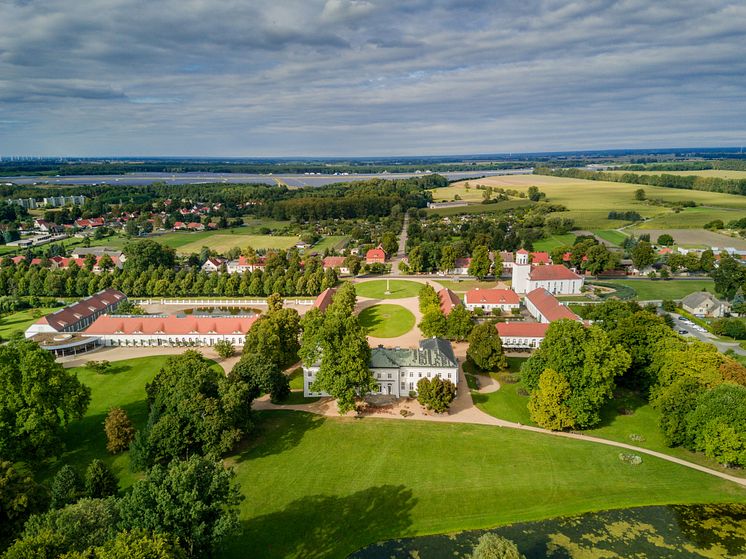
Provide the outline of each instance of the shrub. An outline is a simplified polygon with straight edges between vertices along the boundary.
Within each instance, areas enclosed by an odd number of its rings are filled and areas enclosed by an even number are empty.
[[[477,545],[472,552],[471,559],[525,559],[513,542],[494,533],[488,532],[481,536]]]
[[[218,354],[222,359],[227,359],[231,357],[235,354],[235,349],[232,343],[225,339],[221,339],[216,342],[213,346]]]
[[[98,459],[94,459],[86,470],[85,481],[85,492],[87,497],[92,498],[103,498],[116,495],[118,491],[118,482],[116,477],[109,467],[102,461]]]
[[[111,364],[108,360],[104,360],[98,361],[93,360],[87,362],[85,366],[86,368],[95,372],[98,374],[104,374],[108,372],[111,368]]]
[[[456,394],[456,386],[449,380],[444,380],[437,376],[431,380],[424,376],[417,384],[418,392],[418,402],[427,409],[439,413],[447,412]]]
[[[618,455],[620,461],[632,465],[640,465],[642,462],[642,457],[638,455],[630,453],[625,453],[623,452]]]

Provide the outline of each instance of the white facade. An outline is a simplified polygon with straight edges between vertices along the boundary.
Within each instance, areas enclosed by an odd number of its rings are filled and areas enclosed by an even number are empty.
[[[246,335],[238,334],[231,335],[200,333],[180,335],[166,334],[110,333],[105,334],[93,334],[89,337],[98,339],[101,345],[109,347],[187,347],[213,346],[218,340],[226,340],[237,347],[243,347]]]
[[[391,395],[397,397],[409,397],[410,393],[417,391],[417,382],[422,378],[431,378],[439,377],[445,380],[449,380],[458,387],[458,367],[408,367],[377,368],[370,368],[378,387],[373,393]],[[330,395],[324,391],[311,391],[310,386],[315,381],[319,366],[304,367],[304,397],[323,397]]]
[[[528,293],[538,288],[542,288],[556,295],[567,295],[580,294],[585,278],[567,270],[559,270],[560,266],[532,266],[528,261],[528,253],[524,251],[519,251],[514,265],[512,269],[512,288],[517,293],[523,294]],[[554,274],[555,271],[563,274]]]
[[[582,277],[578,279],[544,280],[529,280],[528,283],[527,292],[530,292],[538,288],[542,288],[556,295],[569,295],[580,294],[584,281]]]

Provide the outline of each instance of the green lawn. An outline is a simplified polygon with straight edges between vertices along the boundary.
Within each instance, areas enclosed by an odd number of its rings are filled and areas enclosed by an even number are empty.
[[[667,447],[658,427],[659,413],[646,401],[636,394],[619,388],[614,400],[608,403],[601,412],[602,422],[595,428],[582,431],[589,435],[625,443],[660,452],[741,477],[746,477],[746,472],[722,467],[702,454],[693,452],[682,448],[673,448]],[[501,382],[500,391],[483,394],[472,391],[472,398],[478,408],[494,417],[533,426],[527,406],[528,400],[525,389],[521,383],[504,383],[505,373],[496,376]],[[520,379],[520,375],[515,375],[514,379]]]
[[[680,299],[693,292],[705,289],[710,292],[714,293],[714,282],[709,279],[685,280],[653,280],[644,279],[640,280],[604,280],[600,283],[607,284],[613,286],[622,286],[634,290],[637,299],[644,300]]]
[[[356,294],[361,297],[380,299],[393,299],[413,297],[417,297],[422,284],[406,280],[393,280],[378,280],[355,283]],[[390,293],[386,294],[387,286]]]
[[[572,246],[576,238],[575,234],[569,233],[565,234],[559,235],[552,235],[534,242],[533,247],[535,251],[550,251],[557,247],[564,246]]]
[[[368,335],[381,338],[391,338],[400,336],[411,330],[415,324],[415,317],[410,311],[399,305],[389,304],[379,304],[367,308],[362,311],[359,316],[361,324],[367,331]]]
[[[345,236],[327,236],[313,246],[311,250],[315,252],[323,253],[326,249],[330,249],[339,250],[345,246],[349,241],[349,237]]]
[[[199,253],[203,246],[207,246],[219,253],[223,253],[234,247],[245,248],[249,246],[255,249],[286,249],[291,247],[300,239],[296,236],[257,235],[252,233],[252,228],[240,228],[222,230],[198,232],[180,231],[170,232],[151,237],[160,243],[175,248],[181,254]]]
[[[37,321],[40,317],[60,309],[61,307],[52,308],[48,307],[33,309],[28,309],[0,316],[0,339],[9,339],[18,333],[22,333],[32,324]]]
[[[346,418],[323,418],[302,412],[263,412],[258,437],[231,462],[247,498],[241,505],[242,534],[234,540],[225,557],[340,558],[367,544],[391,538],[489,527],[507,523],[610,508],[655,504],[746,501],[746,492],[732,484],[668,462],[646,457],[640,466],[631,466],[618,460],[619,449],[514,430],[475,425]]]
[[[145,387],[165,363],[169,356],[161,355],[113,362],[111,372],[101,375],[82,367],[70,369],[78,375],[79,380],[91,388],[91,402],[84,419],[71,423],[64,438],[65,451],[60,460],[75,467],[82,475],[90,461],[96,458],[104,460],[112,469],[118,477],[122,488],[129,487],[137,477],[129,468],[130,461],[128,451],[112,457],[106,450],[106,439],[103,428],[103,423],[108,412],[113,407],[123,407],[137,428],[142,428],[147,420],[147,408]],[[40,473],[44,477],[54,474],[60,465],[51,464]],[[217,363],[213,366],[223,371]]]
[[[619,231],[615,230],[596,230],[592,232],[598,237],[617,246],[621,246],[627,238],[627,235]]]

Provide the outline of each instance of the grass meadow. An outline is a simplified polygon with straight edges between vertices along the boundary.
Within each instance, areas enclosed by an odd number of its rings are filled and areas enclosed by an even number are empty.
[[[0,339],[8,339],[23,332],[40,317],[60,309],[60,307],[53,308],[51,307],[41,307],[43,308],[28,309],[0,316]]]
[[[547,196],[549,202],[565,205],[569,211],[554,215],[572,218],[579,229],[600,230],[616,229],[626,223],[621,221],[607,219],[608,212],[623,210],[636,211],[645,218],[657,218],[652,227],[698,228],[713,219],[734,219],[738,213],[746,211],[746,197],[712,192],[685,190],[631,184],[537,175],[487,177],[479,180],[480,184],[526,191],[529,186],[538,186]],[[634,191],[643,187],[649,199],[661,199],[668,202],[691,200],[708,207],[687,209],[677,214],[665,207],[651,205],[634,199]],[[458,193],[467,180],[449,185],[452,195]]]
[[[507,523],[613,508],[656,504],[746,501],[746,492],[728,482],[664,461],[646,457],[640,466],[631,466],[618,460],[618,449],[538,434],[488,426],[402,420],[327,418],[294,411],[268,411],[257,414],[257,429],[227,463],[233,466],[245,497],[240,507],[241,532],[220,557],[299,558],[343,558],[360,547],[384,539],[489,527]],[[140,475],[130,472],[128,452],[112,458],[106,451],[102,422],[110,407],[122,406],[140,429],[146,421],[145,385],[165,362],[166,355],[115,362],[114,372],[101,376],[82,368],[76,370],[81,381],[93,388],[91,405],[84,419],[71,424],[65,437],[66,451],[50,475],[65,461],[82,471],[92,458],[104,459],[119,476],[121,489],[126,490]],[[490,400],[507,394],[502,390],[489,396]]]
[[[693,292],[706,290],[714,294],[714,281],[710,279],[682,280],[650,280],[646,279],[624,280],[613,279],[600,281],[605,285],[620,286],[632,289],[635,293],[634,299],[644,300],[681,299]]]
[[[389,304],[379,304],[367,308],[362,311],[359,316],[361,324],[366,329],[369,336],[380,338],[391,338],[400,336],[410,331],[415,326],[415,317],[410,311],[399,305]]]
[[[418,296],[419,291],[422,286],[420,283],[406,280],[401,280],[394,279],[390,280],[378,280],[360,283],[356,283],[355,286],[357,296],[362,297],[380,299],[393,299],[413,297]],[[389,293],[386,293],[388,287]]]

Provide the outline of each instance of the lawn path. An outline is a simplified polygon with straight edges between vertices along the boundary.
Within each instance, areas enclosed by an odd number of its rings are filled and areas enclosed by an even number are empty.
[[[418,404],[401,401],[392,408],[365,418],[365,419],[414,420],[441,422],[478,424],[529,431],[541,434],[572,439],[615,447],[651,456],[686,467],[735,483],[746,488],[746,479],[741,478],[659,452],[624,443],[577,433],[557,432],[496,418],[478,409],[473,403],[470,391],[466,389],[460,391],[448,414],[431,414],[424,412]],[[324,398],[312,404],[292,405],[273,405],[266,396],[252,402],[254,410],[290,410],[308,412],[329,417],[339,417],[335,402],[332,398]],[[467,387],[463,371],[460,369],[460,386]],[[405,408],[414,414],[406,418],[401,415],[400,411]],[[355,416],[352,411],[349,416]]]

